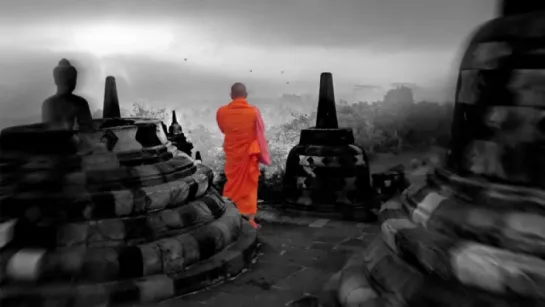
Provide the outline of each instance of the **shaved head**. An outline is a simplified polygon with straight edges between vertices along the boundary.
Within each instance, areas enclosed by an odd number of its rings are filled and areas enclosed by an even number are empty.
[[[232,99],[241,98],[246,98],[247,96],[246,86],[243,84],[238,82],[234,84],[233,84],[231,88],[231,97]]]

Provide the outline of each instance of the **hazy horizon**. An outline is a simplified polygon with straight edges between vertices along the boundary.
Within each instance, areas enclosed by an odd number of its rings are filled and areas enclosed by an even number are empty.
[[[52,71],[62,57],[69,59],[79,70],[78,93],[88,100],[93,111],[102,105],[105,76],[116,76],[121,103],[126,106],[138,101],[151,105],[180,109],[185,105],[218,106],[227,102],[229,86],[237,81],[246,83],[254,99],[276,98],[283,94],[316,95],[320,71],[333,72],[337,99],[371,101],[380,99],[394,82],[414,83],[416,100],[447,101],[451,99],[458,58],[467,38],[476,27],[494,16],[496,0],[444,0],[376,0],[372,1],[350,0],[284,0],[276,1],[254,0],[201,0],[127,1],[21,0],[0,5],[0,120],[8,118],[15,121],[40,114],[42,101],[55,92]]]

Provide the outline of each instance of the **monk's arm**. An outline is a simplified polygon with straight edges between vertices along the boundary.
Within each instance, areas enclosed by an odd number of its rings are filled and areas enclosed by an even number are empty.
[[[222,133],[224,133],[224,130],[221,124],[221,119],[222,115],[220,114],[222,109],[221,108],[219,109],[218,110],[216,114],[216,120],[219,128]]]
[[[265,127],[263,119],[260,111],[259,108],[255,107],[254,107],[256,111],[256,120],[257,120],[261,123],[263,124],[263,129],[265,129]]]
[[[258,108],[254,107],[255,111],[256,129],[257,143],[258,141],[260,151],[259,162],[265,165],[271,165],[270,152],[269,154],[268,146],[265,134],[265,128],[263,120],[260,112]]]

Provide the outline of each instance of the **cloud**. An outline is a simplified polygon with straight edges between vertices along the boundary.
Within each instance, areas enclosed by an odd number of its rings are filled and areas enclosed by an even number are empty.
[[[437,48],[449,47],[458,44],[476,26],[493,16],[496,0],[474,0],[386,0],[376,1],[344,0],[340,2],[328,0],[279,0],[275,1],[263,0],[168,0],[160,1],[138,0],[115,1],[97,0],[82,1],[64,0],[37,1],[33,0],[20,0],[3,4],[0,17],[4,22],[29,21],[40,23],[53,21],[58,24],[89,20],[126,20],[174,22],[207,33],[220,44],[224,43],[291,46],[336,47],[364,46],[377,50],[394,50],[400,47],[414,49]]]
[[[377,90],[382,89],[382,86],[367,84],[361,84],[357,85],[354,85],[354,89],[357,90]]]
[[[39,118],[42,101],[55,92],[51,71],[62,57],[68,58],[79,70],[78,92],[88,100],[93,110],[101,107],[106,75],[116,76],[121,104],[139,101],[182,108],[194,105],[218,105],[227,101],[229,86],[236,81],[247,83],[253,97],[278,97],[283,93],[304,95],[318,93],[319,73],[330,70],[334,75],[336,94],[340,97],[373,90],[372,100],[393,81],[400,80],[418,84],[415,94],[430,98],[442,96],[454,87],[455,79],[450,75],[457,71],[453,64],[461,45],[477,25],[492,17],[496,0],[383,0],[377,1],[345,0],[341,2],[329,0],[164,0],[160,1],[138,0],[50,0],[46,1],[18,0],[0,4],[0,126],[8,121]],[[143,34],[103,54],[96,45],[115,41],[115,35],[97,43],[97,38],[115,27],[94,33],[89,31],[112,23]],[[164,39],[153,42],[151,38],[164,31]],[[140,28],[148,28],[145,36]]]

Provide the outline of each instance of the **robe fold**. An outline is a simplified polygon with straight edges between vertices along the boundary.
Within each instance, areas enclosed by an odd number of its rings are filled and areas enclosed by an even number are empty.
[[[223,196],[230,198],[235,203],[241,214],[246,215],[255,215],[257,212],[257,202],[258,180],[260,174],[259,167],[260,156],[261,152],[257,135],[257,131],[256,127],[259,114],[253,106],[249,105],[245,99],[237,98],[232,101],[228,104],[219,108],[216,115],[218,125],[224,136],[223,148],[225,153],[225,165],[224,169],[227,180],[223,192]]]
[[[266,165],[271,165],[271,160],[267,142],[265,135],[265,128],[264,123],[259,110],[257,107],[254,107],[256,114],[256,129],[257,139],[260,151],[259,160],[260,163]]]

